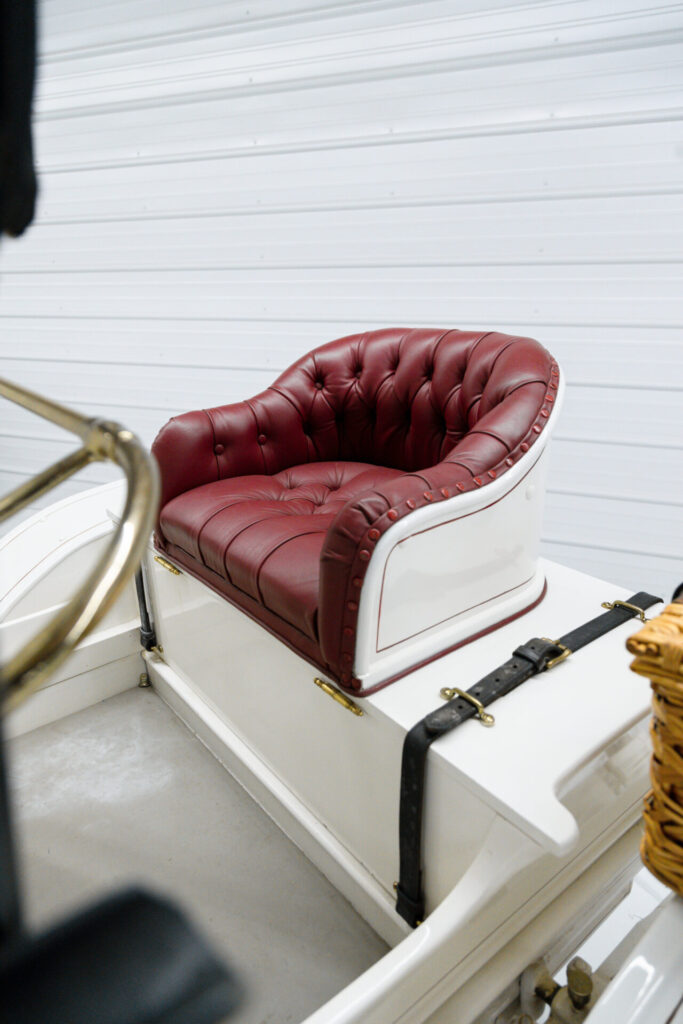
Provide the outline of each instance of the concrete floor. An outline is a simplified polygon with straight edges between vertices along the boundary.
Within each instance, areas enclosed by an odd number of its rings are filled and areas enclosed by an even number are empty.
[[[285,1024],[303,1019],[383,955],[387,947],[152,691],[135,689],[19,738],[10,743],[10,765],[27,920],[38,927],[112,888],[138,881],[177,901],[246,984],[247,1000],[230,1024]]]

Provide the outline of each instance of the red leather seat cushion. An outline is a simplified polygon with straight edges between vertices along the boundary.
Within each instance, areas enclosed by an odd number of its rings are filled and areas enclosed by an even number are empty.
[[[221,480],[192,489],[171,500],[161,511],[160,525],[168,542],[202,564],[214,576],[214,585],[229,596],[233,587],[250,597],[314,641],[318,640],[317,615],[319,595],[320,553],[326,534],[336,515],[351,497],[402,475],[399,470],[352,462],[321,462],[295,466],[273,475],[248,475]]]

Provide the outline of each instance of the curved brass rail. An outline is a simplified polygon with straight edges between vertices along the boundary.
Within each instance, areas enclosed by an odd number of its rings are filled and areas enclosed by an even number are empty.
[[[152,528],[159,498],[158,472],[155,463],[134,435],[117,423],[89,418],[0,377],[0,395],[51,421],[81,438],[83,446],[0,499],[0,522],[93,461],[111,460],[122,468],[128,484],[125,506],[121,519],[107,548],[85,580],[66,605],[7,663],[0,667],[0,702],[3,712],[13,708],[43,684],[103,617],[119,596],[139,563]]]

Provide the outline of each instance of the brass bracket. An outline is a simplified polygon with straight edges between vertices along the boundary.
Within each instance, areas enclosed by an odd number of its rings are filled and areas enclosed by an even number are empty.
[[[601,602],[601,607],[610,610],[618,607],[622,607],[637,613],[636,617],[640,619],[644,624],[651,620],[645,616],[645,611],[632,603],[616,600],[612,602]]]
[[[323,680],[318,677],[314,677],[313,682],[328,695],[343,707],[357,716],[363,716],[364,712],[357,704],[331,684]]]
[[[495,723],[495,719],[493,715],[485,711],[483,704],[472,695],[467,692],[455,687],[451,688],[442,688],[439,693],[443,700],[451,701],[456,695],[473,706],[477,713],[477,717],[482,724],[487,727],[492,727]]]
[[[179,569],[170,562],[163,557],[158,555],[154,555],[154,560],[160,565],[168,571],[175,575],[180,575],[183,573]]]

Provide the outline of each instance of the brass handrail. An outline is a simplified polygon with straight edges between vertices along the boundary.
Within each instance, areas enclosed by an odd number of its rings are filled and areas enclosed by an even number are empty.
[[[16,706],[44,683],[103,617],[119,596],[139,564],[153,524],[159,498],[158,471],[156,465],[134,434],[117,423],[87,417],[0,377],[0,395],[24,407],[81,438],[83,446],[0,499],[0,523],[4,520],[93,461],[111,460],[123,469],[128,486],[123,514],[109,545],[83,583],[65,606],[0,669],[0,704],[4,712]]]

